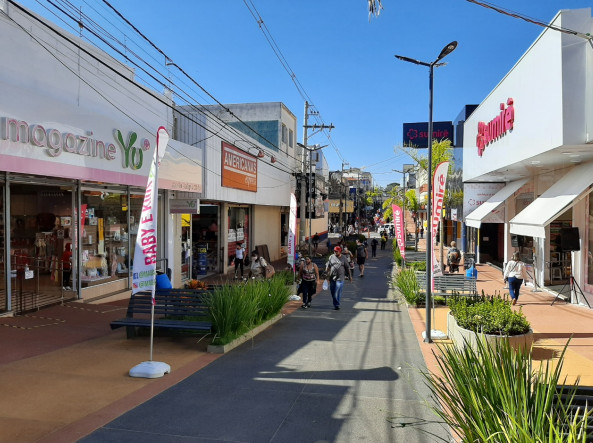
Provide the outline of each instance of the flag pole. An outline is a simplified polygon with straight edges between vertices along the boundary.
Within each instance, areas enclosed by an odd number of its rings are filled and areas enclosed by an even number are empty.
[[[161,159],[164,155],[169,138],[166,128],[161,125],[157,132],[155,153],[149,174],[147,187],[140,222],[147,225],[145,229],[140,230],[136,239],[136,245],[134,257],[133,290],[133,294],[140,291],[144,287],[151,287],[151,316],[149,360],[138,364],[129,371],[129,376],[144,378],[158,378],[171,371],[170,365],[163,362],[153,361],[154,326],[156,279],[156,252],[158,245],[157,237],[158,233],[158,172]],[[142,237],[145,231],[152,234],[153,238],[144,239],[149,243],[153,244],[153,249],[142,245]],[[141,282],[142,278],[147,279]],[[151,251],[146,254],[146,250]]]

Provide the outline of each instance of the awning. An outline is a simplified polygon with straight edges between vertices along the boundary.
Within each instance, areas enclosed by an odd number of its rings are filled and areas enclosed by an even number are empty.
[[[593,162],[580,165],[572,169],[510,221],[510,232],[513,234],[536,237],[545,238],[545,227],[555,219],[562,213],[578,202],[577,197],[588,187],[593,183]]]
[[[513,194],[523,186],[529,179],[522,179],[516,181],[510,182],[504,187],[468,215],[465,220],[466,225],[475,228],[480,228],[483,219],[485,218],[494,211],[501,205]]]

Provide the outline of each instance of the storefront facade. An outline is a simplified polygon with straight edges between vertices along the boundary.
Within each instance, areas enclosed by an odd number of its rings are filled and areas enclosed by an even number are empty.
[[[296,186],[293,173],[295,169],[296,117],[281,102],[269,103],[255,103],[197,107],[186,106],[177,108],[174,136],[188,145],[201,148],[204,156],[200,159],[204,167],[204,188],[201,194],[200,215],[194,215],[192,222],[193,240],[192,249],[194,255],[192,277],[198,279],[208,275],[233,271],[236,247],[241,243],[248,253],[256,249],[267,259],[274,261],[285,257],[288,234],[288,208],[290,204],[290,196]]]
[[[60,300],[77,298],[94,299],[130,289],[134,248],[150,165],[154,154],[157,128],[162,125],[172,132],[172,114],[166,96],[150,92],[134,84],[131,70],[82,41],[72,44],[62,37],[77,39],[43,21],[34,20],[11,7],[7,16],[0,13],[0,39],[13,42],[5,55],[9,61],[0,74],[0,202],[0,313],[25,311]],[[175,200],[188,194],[199,197],[203,187],[202,168],[188,158],[201,150],[172,140],[169,144],[160,169],[158,257],[161,270],[174,269],[172,279],[179,283],[182,279],[182,215],[171,211]]]
[[[476,238],[475,246],[484,261],[505,263],[513,252],[518,251],[524,261],[531,264],[537,286],[553,286],[565,283],[576,283],[578,290],[571,291],[570,297],[573,303],[590,304],[593,291],[592,255],[593,251],[591,193],[593,182],[593,49],[585,34],[593,32],[593,22],[590,9],[560,11],[553,21],[554,25],[577,31],[578,35],[546,29],[467,120],[464,126],[464,193],[485,196],[470,214],[464,214],[469,231],[468,238]]]

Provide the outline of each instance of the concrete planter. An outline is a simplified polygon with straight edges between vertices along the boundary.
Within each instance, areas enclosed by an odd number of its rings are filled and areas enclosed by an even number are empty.
[[[218,354],[222,354],[227,352],[233,349],[256,336],[258,334],[281,319],[283,318],[283,314],[279,313],[273,318],[265,322],[248,332],[242,336],[225,345],[208,345],[207,352],[212,353]]]
[[[528,333],[520,335],[508,336],[482,334],[478,334],[472,331],[460,327],[457,323],[453,315],[449,312],[447,319],[447,332],[449,337],[457,347],[461,350],[465,348],[465,346],[470,346],[473,350],[477,350],[477,344],[478,336],[483,337],[489,345],[495,346],[499,342],[503,340],[508,341],[511,347],[517,350],[521,348],[525,348],[530,349],[533,343],[533,331],[530,329]]]

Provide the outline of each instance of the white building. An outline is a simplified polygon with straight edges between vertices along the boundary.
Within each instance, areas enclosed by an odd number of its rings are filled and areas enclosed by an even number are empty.
[[[464,128],[464,166],[465,200],[470,196],[481,204],[464,219],[472,231],[469,236],[475,238],[480,262],[506,263],[513,251],[519,251],[526,261],[533,264],[537,285],[561,285],[574,278],[576,292],[572,291],[572,302],[579,303],[591,302],[593,290],[593,183],[593,45],[590,36],[593,32],[593,22],[590,9],[560,11],[551,24],[579,33],[574,34],[545,29],[538,38],[466,121]]]

